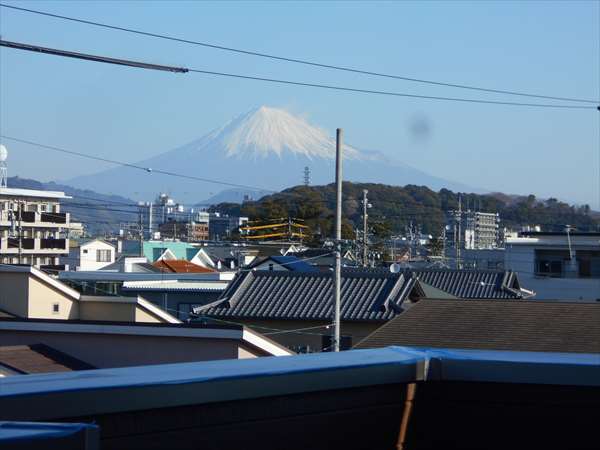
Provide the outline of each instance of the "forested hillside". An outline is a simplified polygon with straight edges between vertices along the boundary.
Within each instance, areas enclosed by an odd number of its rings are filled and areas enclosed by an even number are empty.
[[[346,182],[343,188],[343,213],[345,220],[343,234],[348,238],[354,237],[353,229],[361,224],[363,189],[367,189],[369,202],[372,206],[369,210],[369,219],[375,233],[383,237],[393,233],[403,233],[408,225],[420,226],[423,233],[439,235],[445,222],[446,211],[458,208],[459,194],[445,189],[436,192],[424,186],[409,185],[401,187],[378,184],[362,184]],[[575,227],[580,231],[597,231],[600,222],[587,205],[575,206],[554,199],[538,200],[535,196],[517,197],[500,194],[488,194],[484,195],[459,193],[463,209],[474,209],[484,212],[500,213],[502,227],[519,228],[524,225],[541,225],[543,231],[560,231],[568,224]],[[223,203],[213,206],[211,210],[234,215],[248,216],[252,220],[263,221],[290,216],[304,220],[317,235],[330,236],[333,225],[335,202],[335,186],[331,184],[324,186],[299,186],[243,204]]]

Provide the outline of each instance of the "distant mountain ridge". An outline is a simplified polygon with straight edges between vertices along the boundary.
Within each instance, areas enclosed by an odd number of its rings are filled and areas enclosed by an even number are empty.
[[[437,192],[423,186],[408,185],[403,187],[369,183],[364,184],[345,182],[343,188],[343,199],[344,234],[347,239],[354,239],[354,229],[362,227],[362,208],[361,203],[363,190],[367,188],[369,201],[373,207],[369,209],[369,221],[376,234],[404,233],[410,224],[420,227],[422,232],[434,235],[440,235],[446,223],[447,211],[458,209],[459,194],[463,210],[468,209],[500,214],[501,226],[519,230],[522,225],[541,225],[543,231],[564,231],[567,224],[580,231],[599,231],[600,216],[586,205],[576,206],[565,203],[553,198],[541,200],[532,195],[526,196],[514,196],[497,193],[484,195],[459,193],[444,189]],[[312,230],[321,230],[324,236],[331,236],[335,206],[335,186],[330,184],[322,186],[299,186],[265,197],[257,201],[240,204],[225,203],[214,206],[211,210],[223,213],[246,216],[258,221],[290,216],[305,220]]]
[[[8,187],[13,188],[61,191],[74,198],[61,201],[63,211],[71,213],[71,221],[76,222],[84,222],[91,234],[99,234],[117,231],[121,222],[137,222],[137,213],[136,202],[123,196],[102,194],[93,191],[74,188],[70,186],[53,182],[40,182],[36,180],[16,177],[8,177]]]
[[[233,119],[221,127],[192,142],[162,154],[136,163],[136,165],[195,177],[213,179],[248,187],[220,186],[214,184],[159,174],[150,170],[144,171],[123,167],[114,168],[95,174],[71,179],[67,184],[100,192],[110,190],[138,200],[152,200],[147,198],[139,198],[138,190],[148,191],[148,185],[170,192],[177,201],[190,203],[216,195],[222,190],[234,188],[255,196],[257,191],[276,192],[301,183],[305,167],[309,167],[311,184],[326,184],[334,180],[335,168],[335,139],[322,129],[282,109],[261,106]],[[483,190],[433,176],[375,151],[365,151],[346,144],[344,148],[344,179],[350,181],[383,183],[393,185],[404,185],[408,184],[425,185],[435,190],[446,188],[464,191],[479,192]]]

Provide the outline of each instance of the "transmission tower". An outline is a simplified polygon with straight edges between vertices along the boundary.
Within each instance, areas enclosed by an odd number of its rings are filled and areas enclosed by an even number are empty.
[[[307,166],[305,166],[304,171],[304,184],[305,186],[309,186],[310,184],[310,168]]]

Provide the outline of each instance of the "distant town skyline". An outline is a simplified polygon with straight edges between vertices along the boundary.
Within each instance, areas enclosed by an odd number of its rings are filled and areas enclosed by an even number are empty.
[[[107,158],[137,162],[185,145],[253,107],[264,105],[281,107],[333,133],[337,126],[345,129],[346,142],[359,148],[376,150],[434,176],[493,191],[558,198],[599,208],[599,112],[592,110],[560,110],[422,100],[330,91],[192,74],[159,73],[2,49],[0,53],[0,133]],[[58,2],[3,1],[3,3],[221,45],[411,77],[557,96],[600,99],[600,2],[478,2],[326,3]],[[426,95],[549,103],[558,101],[493,95],[326,70],[121,33],[0,8],[0,33],[3,39],[127,59],[255,76]],[[9,150],[9,175],[59,182],[112,167],[2,139]],[[203,175],[231,182],[226,173]],[[301,184],[299,172],[290,184]],[[142,190],[152,191],[152,182]]]

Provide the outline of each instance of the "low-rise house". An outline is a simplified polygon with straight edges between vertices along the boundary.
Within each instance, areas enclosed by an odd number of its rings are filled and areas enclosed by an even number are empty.
[[[536,292],[536,299],[551,300],[600,300],[600,233],[594,232],[589,233],[569,231],[563,232],[522,232],[519,237],[506,238],[504,268],[517,272],[523,283]]]
[[[517,273],[509,270],[484,270],[444,269],[405,269],[408,276],[414,276],[418,278],[428,298],[450,298],[473,299],[518,299],[532,297],[536,293],[522,287]]]
[[[534,300],[491,300],[423,299],[399,316],[391,320],[361,342],[354,348],[376,348],[394,345],[405,346],[489,350],[501,350],[526,352],[591,353],[600,353],[600,303],[564,303]]]
[[[229,280],[187,280],[176,279],[172,280],[124,281],[120,292],[127,296],[140,296],[149,301],[182,320],[186,320],[191,317],[194,308],[216,301],[228,286]]]
[[[246,268],[248,269],[261,270],[278,270],[302,272],[317,272],[318,268],[301,259],[294,256],[270,256],[268,257],[259,259]]]
[[[42,271],[31,266],[22,266],[0,265],[0,309],[5,315],[25,319],[84,320],[117,320],[129,322],[181,323],[176,318],[141,297],[90,296],[82,295],[78,291],[51,277]]]
[[[4,346],[0,345],[0,378],[17,375],[62,372],[77,370],[90,370],[96,368],[89,364],[55,349],[43,344],[28,344],[26,345],[12,345]]]
[[[264,356],[286,356],[294,353],[259,333],[245,327],[225,325],[202,326],[197,324],[141,323],[134,323],[127,321],[99,321],[79,320],[75,321],[0,319],[0,364],[2,364],[2,348],[6,346],[26,346],[39,349],[41,344],[74,359],[70,363],[71,370],[123,367],[225,359],[252,358]],[[55,352],[53,358],[66,364],[67,357],[60,359],[60,355]],[[40,355],[34,357],[41,364]],[[75,365],[74,360],[81,362],[80,366]],[[56,371],[66,370],[55,366]]]
[[[252,270],[240,273],[216,302],[193,309],[201,321],[215,319],[237,322],[260,330],[281,344],[300,352],[330,350],[333,318],[333,279],[331,273],[315,272],[267,271]],[[342,273],[341,302],[342,339],[341,346],[346,349],[370,334],[388,320],[402,312],[402,304],[407,300],[417,301],[424,293],[417,279],[403,274],[393,274],[388,271],[376,271],[356,269],[344,269]]]
[[[216,270],[209,269],[185,260],[179,260],[163,259],[154,263],[153,266],[161,272],[170,273],[214,273]]]
[[[116,258],[116,247],[113,245],[101,239],[96,239],[79,244],[79,247],[74,247],[70,249],[68,260],[66,262],[70,266],[82,271],[100,270],[114,263]]]
[[[61,271],[58,275],[59,280],[69,285],[84,294],[91,295],[124,295],[123,286],[124,282],[143,281],[194,281],[219,284],[223,282],[227,282],[232,280],[235,274],[234,272],[193,273],[180,273],[162,272],[151,264],[143,263],[132,264],[133,271],[114,270],[88,271]],[[111,266],[115,266],[118,262]]]

